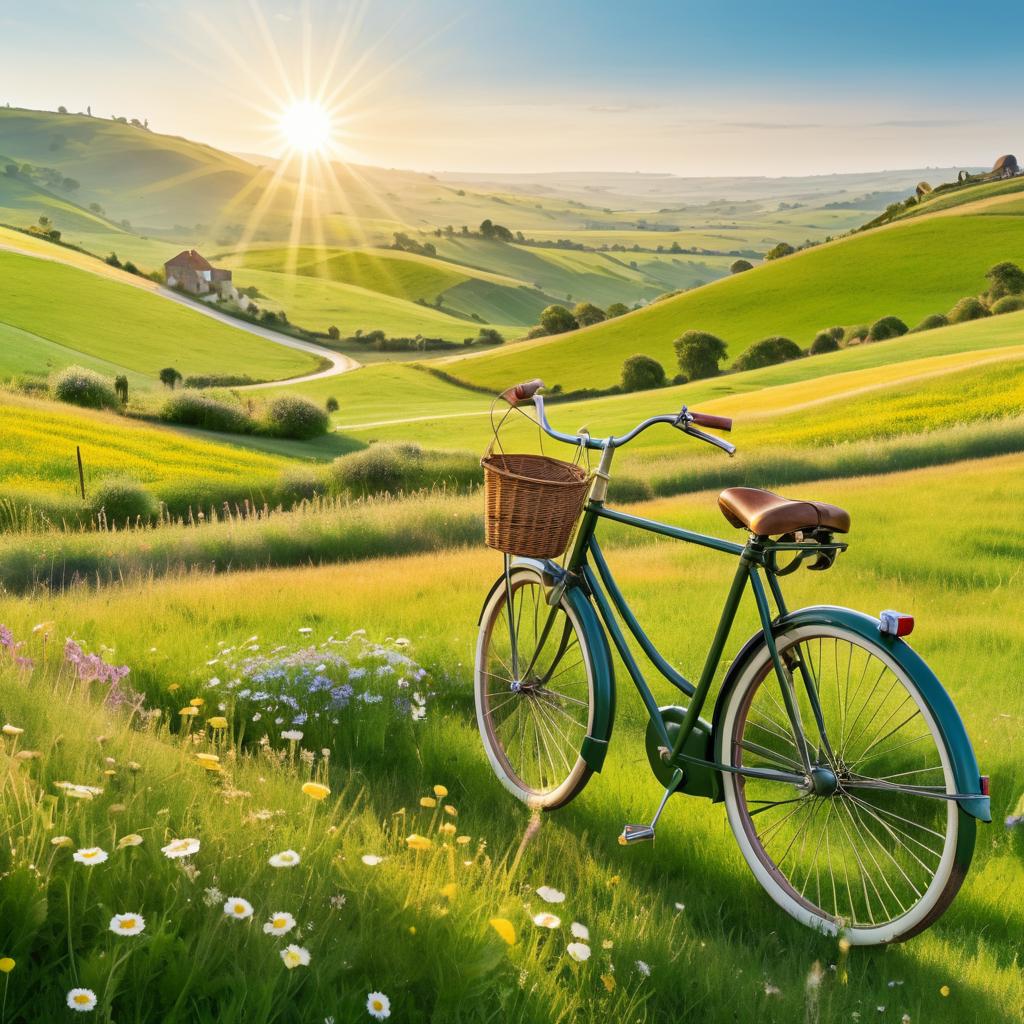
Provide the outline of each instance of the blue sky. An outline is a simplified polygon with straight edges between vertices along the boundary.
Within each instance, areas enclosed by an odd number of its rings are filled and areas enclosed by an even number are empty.
[[[345,153],[364,162],[429,170],[518,171],[571,170],[661,171],[692,175],[821,173],[901,167],[990,163],[1000,152],[1024,149],[1020,48],[1024,14],[1012,5],[966,7],[963,3],[775,3],[607,2],[603,0],[371,0],[277,0],[148,0],[36,0],[32,4],[0,7],[0,102],[50,109],[58,105],[148,118],[155,128],[238,150],[272,150],[279,142],[274,119],[289,97],[322,87],[331,95]]]

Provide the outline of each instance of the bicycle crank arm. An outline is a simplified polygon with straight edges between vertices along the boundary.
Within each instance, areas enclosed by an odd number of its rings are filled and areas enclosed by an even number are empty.
[[[620,845],[629,845],[641,842],[654,840],[656,826],[671,794],[676,791],[683,778],[684,773],[682,768],[677,768],[673,774],[669,784],[664,793],[650,824],[628,824],[624,826],[618,840]]]

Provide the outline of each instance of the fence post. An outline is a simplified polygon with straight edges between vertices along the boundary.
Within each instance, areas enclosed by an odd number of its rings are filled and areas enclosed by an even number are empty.
[[[83,464],[80,446],[76,446],[76,451],[80,488],[82,500],[84,501],[86,496],[85,494],[84,477]]]

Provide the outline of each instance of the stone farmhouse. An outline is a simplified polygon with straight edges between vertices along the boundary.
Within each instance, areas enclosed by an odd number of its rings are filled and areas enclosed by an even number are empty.
[[[197,296],[214,296],[221,299],[237,300],[237,293],[232,282],[232,274],[230,270],[213,267],[198,251],[192,249],[182,251],[164,264],[167,286],[176,287]]]

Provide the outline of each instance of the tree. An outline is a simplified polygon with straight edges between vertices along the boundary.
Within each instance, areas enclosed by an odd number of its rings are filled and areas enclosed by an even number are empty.
[[[985,275],[990,284],[988,295],[991,302],[1008,295],[1014,295],[1024,293],[1024,271],[1017,265],[1011,262],[1002,262],[990,268]]]
[[[50,220],[48,216],[44,215],[40,215],[38,219],[38,223],[40,227],[47,228],[50,224]]]
[[[730,272],[733,274],[738,274],[753,269],[752,263],[745,259],[736,259],[730,266]]]
[[[622,386],[624,391],[638,391],[664,386],[666,382],[666,376],[663,366],[653,358],[640,354],[629,357],[624,363],[622,369]]]
[[[829,331],[823,331],[818,333],[812,342],[809,348],[809,354],[814,355],[836,351],[840,348],[838,342]]]
[[[629,312],[629,308],[623,303],[618,302],[610,304],[605,311],[605,315],[607,319],[615,318]]]
[[[675,340],[674,347],[680,369],[689,380],[702,379],[718,375],[720,371],[719,364],[727,355],[727,347],[721,339],[709,333],[693,330],[689,330]]]
[[[481,327],[475,340],[482,344],[490,344],[499,345],[504,343],[504,337],[499,331],[493,328]]]
[[[540,325],[548,335],[558,334],[573,330],[578,326],[575,319],[568,309],[561,305],[553,304],[545,308],[540,315]]]
[[[793,254],[796,250],[793,246],[785,242],[780,242],[765,254],[765,260],[775,260]]]
[[[174,391],[177,384],[181,382],[183,378],[179,371],[172,367],[166,367],[159,372],[159,378],[162,384]]]
[[[908,327],[900,318],[893,316],[886,316],[878,320],[871,326],[868,337],[872,341],[881,341],[901,336],[907,333]]]
[[[590,326],[604,321],[607,318],[605,312],[595,305],[589,302],[580,302],[574,307],[573,316],[580,327]]]
[[[331,396],[326,399],[325,405],[326,411],[330,414],[337,412],[339,408],[339,404],[336,398]]]
[[[332,340],[340,340],[340,331],[337,326],[331,325],[328,329],[327,334],[328,338]]]
[[[122,266],[121,262],[117,256],[116,252],[111,252],[104,260],[105,263],[111,266],[118,268]]]
[[[114,385],[115,391],[123,404],[126,405],[128,401],[129,389],[129,383],[126,375],[119,375],[115,378]]]
[[[489,239],[494,237],[494,225],[490,219],[484,219],[479,226],[479,234],[485,238]]]
[[[990,315],[990,311],[981,300],[974,296],[967,296],[958,301],[948,314],[949,323],[954,324],[982,318]]]
[[[799,347],[790,339],[779,336],[772,336],[756,343],[744,352],[734,363],[734,369],[738,371],[750,370],[772,365],[800,358],[803,354]]]
[[[60,105],[57,109],[58,114],[67,114],[68,112],[66,106]]]

